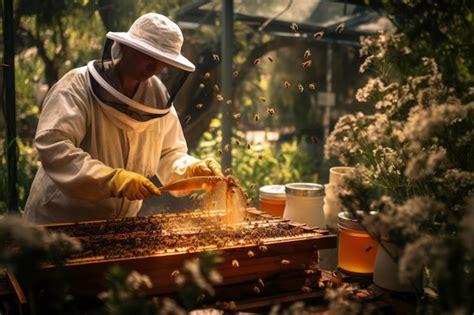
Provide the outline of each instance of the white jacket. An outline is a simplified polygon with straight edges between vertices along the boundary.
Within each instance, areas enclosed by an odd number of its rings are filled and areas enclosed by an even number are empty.
[[[173,106],[167,109],[147,109],[153,113],[168,113],[164,116],[140,123],[100,101],[91,90],[87,67],[81,67],[68,72],[49,92],[44,102],[35,137],[35,143],[42,164],[35,177],[25,209],[25,217],[31,222],[42,224],[136,216],[140,209],[143,201],[131,201],[125,198],[112,197],[110,182],[118,167],[141,174],[149,178],[156,174],[163,185],[184,177],[186,166],[199,161],[187,154],[187,147],[176,111]],[[163,97],[164,93],[159,81],[155,77],[141,83],[133,99],[142,104],[150,104],[150,99]]]

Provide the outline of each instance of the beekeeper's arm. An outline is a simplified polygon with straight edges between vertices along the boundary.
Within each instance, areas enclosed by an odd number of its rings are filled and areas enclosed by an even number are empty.
[[[49,94],[43,106],[43,111],[40,118],[35,139],[35,143],[43,166],[48,175],[63,193],[71,197],[92,200],[97,200],[112,197],[125,197],[131,200],[143,199],[152,195],[159,195],[159,190],[146,178],[139,174],[120,169],[114,169],[93,158],[86,152],[79,147],[86,133],[86,129],[89,124],[88,117],[90,111],[87,104],[82,100],[86,99],[70,91],[55,87]]]
[[[180,179],[196,176],[215,175],[222,176],[221,168],[218,162],[210,158],[200,160],[187,154],[188,149],[178,117],[175,109],[173,106],[166,118],[166,120],[162,151],[158,172],[158,177],[163,184],[168,184]]]

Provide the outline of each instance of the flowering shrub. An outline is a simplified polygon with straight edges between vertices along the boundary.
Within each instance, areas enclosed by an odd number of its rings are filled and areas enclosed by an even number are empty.
[[[473,238],[474,228],[466,229],[466,216],[472,217],[472,209],[468,205],[474,194],[474,88],[461,94],[444,84],[435,60],[427,58],[418,59],[411,52],[403,35],[380,33],[361,39],[361,55],[367,56],[360,68],[361,72],[371,71],[378,76],[373,78],[356,93],[357,100],[374,106],[375,114],[367,115],[360,113],[340,117],[325,146],[325,157],[338,157],[343,165],[357,166],[357,172],[345,181],[340,196],[345,209],[355,214],[355,210],[376,211],[376,215],[367,215],[361,218],[369,231],[378,239],[387,239],[405,248],[400,260],[399,278],[405,281],[415,280],[426,267],[439,294],[439,305],[446,310],[472,311],[474,306],[468,292],[473,292],[473,250],[466,240]]]

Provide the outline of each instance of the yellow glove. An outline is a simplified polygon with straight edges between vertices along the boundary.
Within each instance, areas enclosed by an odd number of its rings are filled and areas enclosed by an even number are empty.
[[[210,175],[219,176],[223,176],[223,175],[220,164],[218,162],[211,158],[207,158],[204,160],[202,160],[191,165],[187,167],[186,173],[188,177],[201,176],[212,176]]]
[[[140,174],[124,170],[125,169],[119,169],[113,177],[111,181],[112,185],[112,192],[115,197],[125,197],[130,200],[141,200],[154,195],[156,196],[160,196],[160,190],[148,179]]]

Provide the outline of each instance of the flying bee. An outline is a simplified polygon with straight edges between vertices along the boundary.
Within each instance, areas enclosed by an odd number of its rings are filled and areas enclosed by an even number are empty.
[[[312,63],[312,61],[310,60],[308,60],[302,63],[302,67],[305,68],[305,69],[310,67]]]
[[[312,291],[311,287],[306,286],[302,286],[301,289],[302,292],[306,293],[310,293]]]
[[[258,278],[258,284],[261,288],[265,288],[263,287],[265,286],[263,280],[260,278]]]
[[[254,293],[259,294],[260,294],[260,290],[261,291],[259,287],[258,286],[254,286],[253,289]]]
[[[222,156],[223,152],[222,150],[218,149],[217,151],[217,155],[220,156]]]
[[[234,119],[240,119],[241,118],[241,114],[242,113],[238,112],[234,114],[233,115]]]
[[[239,72],[240,71],[236,70],[235,71],[234,70],[232,74],[233,76],[234,77],[238,77],[239,76]]]
[[[344,25],[345,27],[344,23],[340,23],[342,24],[339,24],[336,28],[335,32],[339,34],[343,32],[344,30]]]
[[[259,58],[258,58],[254,60],[253,63],[254,65],[258,65],[260,63],[261,59]]]
[[[319,142],[318,138],[315,136],[311,136],[310,138],[313,143],[318,144]]]
[[[298,84],[298,88],[299,92],[302,92],[300,93],[304,92],[304,88],[302,84]]]
[[[249,187],[252,191],[256,186],[256,184],[252,183],[252,185],[251,183]]]
[[[224,173],[229,174],[233,171],[232,170],[231,168],[226,168],[224,171]]]
[[[249,258],[255,257],[253,256],[255,255],[253,251],[249,250],[247,254]]]
[[[246,200],[246,204],[248,207],[251,203],[253,199],[254,198],[249,198]]]
[[[206,72],[204,75],[204,79],[209,79],[211,75],[210,72]]]
[[[282,265],[289,265],[290,263],[290,261],[285,259],[282,259],[281,262]]]
[[[292,21],[290,28],[292,31],[296,33],[297,31],[298,33],[299,28],[297,24],[293,22]]]
[[[179,275],[180,273],[180,271],[179,270],[175,270],[171,273],[170,277],[173,278]]]
[[[257,158],[260,160],[263,160],[263,155],[259,154],[258,154]]]
[[[224,147],[224,151],[227,152],[230,150],[230,144],[226,144]]]
[[[201,109],[205,106],[201,103],[197,103],[199,104],[196,104],[196,108],[199,109]]]
[[[234,102],[232,100],[228,99],[227,101],[226,99],[226,104],[229,105],[230,105]]]
[[[273,62],[273,58],[271,56],[267,56],[267,59],[271,62]]]
[[[260,118],[259,114],[255,114],[254,117],[254,119],[257,123],[260,119]]]
[[[213,59],[215,62],[219,62],[220,60],[220,58],[218,54],[213,53]]]
[[[240,141],[238,139],[234,139],[234,143],[238,146],[240,146]]]
[[[236,261],[235,258],[232,262],[232,267],[237,268],[239,267],[239,263],[237,259]]]
[[[316,84],[315,83],[311,83],[307,86],[312,90],[315,90],[316,88]]]
[[[205,87],[205,84],[204,83],[200,83],[199,85],[199,89],[200,87],[201,89]]]
[[[217,94],[216,99],[220,102],[224,101],[224,98],[221,94]]]
[[[267,246],[263,245],[261,245],[260,247],[259,245],[259,250],[262,252],[266,252],[268,250]]]
[[[307,49],[304,53],[304,59],[309,59],[312,55],[310,49]]]
[[[273,116],[275,113],[275,109],[271,107],[267,108],[267,113],[271,116]]]
[[[322,279],[320,278],[318,282],[318,287],[320,288],[324,288],[325,286],[325,285]]]
[[[368,245],[365,250],[365,252],[370,252],[368,251],[372,250],[373,246],[372,245]]]
[[[266,102],[266,98],[264,97],[260,97],[260,99],[262,102]]]
[[[218,84],[214,84],[213,89],[215,90],[213,91],[219,92],[220,90],[219,85]]]
[[[288,81],[285,81],[284,84],[285,84],[285,88],[289,88],[291,85],[292,84]]]
[[[185,124],[189,124],[191,120],[192,119],[190,115],[187,115],[184,119]]]
[[[247,149],[251,150],[249,149],[251,149],[251,144],[249,143],[247,143]]]
[[[313,38],[316,39],[322,38],[324,36],[324,32],[322,31],[318,32],[317,32],[313,34]]]

